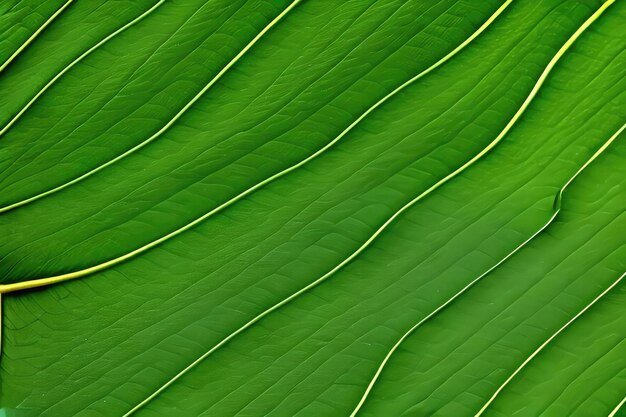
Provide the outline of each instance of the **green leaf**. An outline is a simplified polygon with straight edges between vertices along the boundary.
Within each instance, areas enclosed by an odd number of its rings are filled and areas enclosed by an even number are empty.
[[[453,416],[618,416],[626,390],[624,197],[625,59],[625,2],[593,0],[443,0],[432,2],[413,0],[241,0],[117,0],[54,2],[23,0],[1,6],[0,97],[0,292],[2,303],[2,355],[0,359],[0,414],[8,416]]]
[[[64,4],[59,1],[52,1],[38,4],[26,1],[14,0],[7,0],[1,5],[0,26],[0,31],[2,34],[0,53],[0,73],[19,55],[19,53],[23,50],[60,14],[73,0],[69,0]]]

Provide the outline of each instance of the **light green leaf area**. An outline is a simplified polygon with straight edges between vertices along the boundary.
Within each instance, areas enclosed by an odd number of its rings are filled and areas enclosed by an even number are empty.
[[[2,303],[2,355],[0,359],[0,416],[239,416],[310,417],[617,416],[626,414],[626,288],[622,280],[626,270],[625,89],[626,3],[612,0],[437,0],[246,0],[117,0],[54,2],[23,0],[0,5],[0,62],[8,62],[0,74],[0,102],[0,291]]]

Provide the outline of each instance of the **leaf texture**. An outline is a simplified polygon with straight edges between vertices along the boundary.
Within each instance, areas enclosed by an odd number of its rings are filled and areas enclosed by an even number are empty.
[[[0,411],[7,416],[440,416],[617,416],[626,393],[625,294],[625,184],[624,1],[443,0],[430,2],[414,0],[241,0],[113,0],[40,3],[23,0],[0,5],[0,92],[0,173],[0,292],[2,304],[2,355],[0,359]]]

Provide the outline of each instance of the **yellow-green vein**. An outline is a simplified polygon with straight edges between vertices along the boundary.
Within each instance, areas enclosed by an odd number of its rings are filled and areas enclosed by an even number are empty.
[[[73,0],[69,0],[64,4],[41,25],[21,46],[0,66],[0,73],[25,49],[27,48],[30,43],[32,43],[37,36],[54,20],[71,4]]]
[[[617,405],[608,416],[609,417],[615,417],[621,408],[626,402],[626,395]]]
[[[91,176],[128,156],[152,142],[165,132],[215,84],[254,44],[302,0],[294,0],[290,5],[277,16],[265,27],[232,59],[184,106],[177,112],[175,116],[171,119],[155,133],[147,139],[114,158],[95,168],[63,184],[33,196],[1,208],[0,213],[5,212],[35,201],[62,190]]]
[[[55,76],[42,88],[37,93],[0,131],[0,137],[6,133],[11,127],[32,105],[36,100],[60,78],[73,67],[90,54],[116,36],[145,18],[166,1],[164,0],[160,0],[149,9],[134,19],[110,34],[90,48],[69,64],[64,68]],[[24,200],[24,201],[1,208],[0,209],[0,213],[6,211],[10,210],[21,205],[25,204],[30,200]]]
[[[495,392],[479,411],[474,417],[480,417],[489,406],[512,379],[537,355],[554,339],[573,322],[583,314],[605,295],[616,286],[617,286],[626,275],[624,272],[620,277],[613,282],[610,286],[603,291],[580,311],[546,340],[527,358],[522,363],[504,382]]]

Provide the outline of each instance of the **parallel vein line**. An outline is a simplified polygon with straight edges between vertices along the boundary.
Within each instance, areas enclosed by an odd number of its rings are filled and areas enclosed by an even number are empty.
[[[609,417],[614,417],[618,414],[617,413],[626,402],[626,397],[624,397],[617,405],[608,416]]]
[[[553,213],[546,223],[545,223],[527,239],[515,248],[494,265],[470,282],[446,301],[414,325],[397,341],[384,358],[350,417],[355,417],[363,405],[386,365],[393,354],[402,343],[417,329],[466,292],[485,277],[509,259],[549,226],[557,216],[561,209],[562,194],[575,178],[609,146],[621,133],[626,127],[626,123],[588,159],[565,184],[560,188],[556,194],[553,207]]]
[[[81,270],[56,276],[19,282],[17,283],[0,285],[0,293],[5,293],[49,285],[86,276],[125,261],[150,249],[190,229],[220,211],[269,183],[299,168],[317,157],[330,148],[336,143],[369,114],[400,91],[415,81],[424,76],[450,59],[486,29],[496,18],[513,0],[507,0],[483,25],[466,40],[452,51],[428,68],[404,83],[385,96],[366,111],[353,122],[333,140],[310,156],[291,166],[269,177],[246,190],[186,225],[158,239],[128,253],[100,264]],[[513,124],[520,113],[519,111],[506,128],[491,145],[463,166],[430,188],[398,212],[381,227],[365,244],[360,250],[352,255],[345,263],[349,261],[368,245],[390,223],[399,215],[411,205],[456,175],[483,155],[497,143]],[[289,9],[286,9],[272,24],[282,17]],[[528,106],[528,98],[523,107]],[[301,0],[296,0],[291,7]],[[341,268],[343,262],[337,269]],[[536,94],[535,90],[532,95]]]
[[[149,54],[140,59],[140,64],[130,72],[130,75],[126,74],[121,85],[116,87],[113,95],[108,97],[104,101],[100,102],[94,112],[90,113],[89,116],[65,135],[70,136],[75,133],[85,124],[91,121],[101,111],[120,95],[120,92],[127,86],[127,82],[135,78],[137,74],[161,49],[168,42],[177,35],[184,25],[186,25],[205,5],[201,5],[199,9],[196,8],[194,12],[189,16],[173,32],[168,35],[166,40],[158,42],[153,48],[147,48]],[[45,136],[49,134],[66,120],[71,113],[80,107],[85,101],[89,101],[91,95],[107,82],[107,78],[104,78],[89,88],[86,95],[76,102],[72,103],[63,116],[59,118],[47,126],[39,136]],[[0,171],[0,177],[4,173],[10,171],[13,166],[18,165],[22,158],[29,152],[27,150],[12,158],[11,162]],[[108,133],[112,127],[116,126],[121,121],[117,121],[107,128],[104,132],[104,134]],[[75,149],[60,160],[62,162],[72,155],[78,149]],[[94,137],[90,137],[82,146],[89,145],[94,141]],[[26,167],[22,166],[14,172],[18,172]],[[231,15],[224,20],[230,19]],[[134,110],[131,114],[130,115],[134,114]]]
[[[42,95],[59,79],[73,67],[97,49],[122,32],[139,22],[165,2],[165,0],[160,0],[149,9],[134,19],[107,36],[94,45],[65,67],[42,88],[37,93],[0,131],[0,137],[6,133],[11,127],[39,98]],[[9,206],[0,208],[0,212],[7,211],[33,200],[29,199],[11,205]]]
[[[37,36],[57,17],[71,4],[73,0],[69,0],[62,6],[41,25],[21,46],[0,66],[0,73],[25,49],[27,48],[30,43],[32,43]]]
[[[232,59],[182,108],[178,112],[174,117],[150,137],[114,158],[83,174],[69,181],[58,186],[33,196],[1,208],[0,213],[14,209],[64,189],[89,177],[126,157],[152,142],[165,132],[215,84],[247,51],[277,23],[302,0],[294,0],[291,4],[276,17],[265,27]],[[166,0],[162,0],[157,5],[153,6],[152,10]]]
[[[558,396],[552,396],[551,401],[540,409],[538,415],[545,415],[552,405],[562,402],[570,402],[567,398],[568,391],[572,389],[576,389],[576,384],[586,384],[588,380],[586,379],[595,367],[602,366],[602,361],[609,357],[615,352],[622,352],[626,346],[626,339],[622,338],[621,340],[615,343],[608,349],[605,348],[600,355],[594,356],[593,361],[589,363],[580,370],[577,370],[576,374],[570,378],[566,385],[558,390]],[[577,401],[571,403],[575,407],[571,410],[570,415],[575,416],[580,409],[590,400],[592,400],[594,395],[600,391],[604,386],[599,386],[594,384],[592,391],[588,392],[587,396],[578,398]],[[620,374],[623,368],[617,367],[610,373],[605,374],[603,383],[607,384]]]
[[[496,391],[474,417],[480,417],[483,413],[512,379],[537,355],[554,339],[573,322],[583,314],[612,289],[619,284],[626,275],[626,273],[624,273],[607,288],[573,317],[546,340],[527,358],[523,362],[504,382]]]

